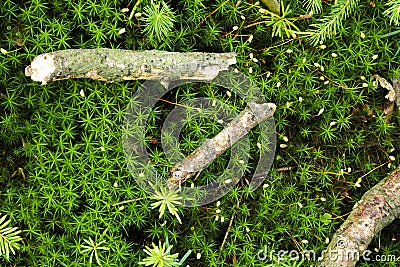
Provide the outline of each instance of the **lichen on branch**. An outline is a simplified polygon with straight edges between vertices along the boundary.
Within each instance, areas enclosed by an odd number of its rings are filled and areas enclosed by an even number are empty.
[[[212,138],[206,140],[188,156],[174,166],[169,173],[168,186],[171,190],[180,186],[185,181],[203,169],[216,158],[246,135],[248,134],[251,129],[267,119],[272,117],[276,109],[276,105],[272,103],[266,103],[258,104],[253,102],[248,104],[246,108],[218,134]]]
[[[391,223],[392,221],[400,216],[400,166],[384,179],[364,194],[360,201],[356,204],[351,213],[334,235],[324,253],[322,259],[317,266],[322,267],[346,267],[355,266],[357,262],[362,256],[368,247],[374,235]],[[332,255],[334,251],[334,258]]]
[[[45,84],[52,81],[73,78],[87,78],[109,82],[129,80],[158,80],[162,81],[177,80],[183,79],[209,81],[215,78],[221,70],[228,70],[228,66],[236,63],[235,53],[218,53],[190,52],[186,53],[151,50],[138,51],[100,48],[96,49],[73,49],[57,51],[40,55],[34,58],[30,65],[25,68],[25,75],[30,77],[35,81]]]

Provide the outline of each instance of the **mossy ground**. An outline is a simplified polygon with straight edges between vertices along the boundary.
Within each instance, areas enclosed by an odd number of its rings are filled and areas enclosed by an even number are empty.
[[[372,76],[376,73],[390,80],[399,73],[397,50],[400,42],[400,34],[381,39],[384,34],[396,30],[382,15],[385,8],[379,0],[374,7],[364,0],[334,37],[320,46],[312,46],[306,39],[284,42],[270,36],[271,30],[264,24],[247,27],[260,16],[259,9],[252,1],[243,1],[237,5],[236,1],[173,1],[167,2],[175,13],[174,29],[161,41],[141,33],[146,25],[135,17],[128,21],[129,13],[122,13],[121,9],[135,5],[131,1],[93,0],[16,1],[4,0],[0,8],[0,47],[10,52],[0,56],[0,212],[10,216],[13,225],[23,230],[23,248],[8,261],[2,257],[0,266],[88,266],[90,254],[82,252],[83,240],[90,237],[111,250],[98,252],[103,266],[134,266],[145,257],[144,246],[163,240],[167,235],[175,253],[182,255],[190,249],[194,252],[186,262],[191,266],[263,266],[275,263],[268,258],[264,261],[257,259],[257,253],[267,245],[269,250],[313,250],[321,252],[326,245],[325,240],[332,235],[363,194],[397,166],[399,146],[398,115],[396,108],[388,115],[384,112],[390,104],[385,98],[385,89],[374,86]],[[24,76],[24,69],[36,55],[61,49],[99,47],[142,50],[236,52],[238,61],[236,67],[259,85],[267,99],[278,106],[275,116],[278,144],[275,160],[263,187],[252,193],[239,186],[221,199],[220,210],[226,221],[216,220],[216,204],[191,208],[178,208],[183,224],[169,214],[160,220],[157,211],[151,209],[151,202],[127,170],[121,142],[121,135],[125,109],[132,95],[142,82],[105,83],[89,80],[64,80],[41,86]],[[194,86],[180,86],[167,100],[177,102],[199,96],[220,98],[238,111],[244,105],[233,96],[229,97],[223,89],[202,84]],[[212,120],[192,120],[183,130],[181,147],[185,154],[190,153],[200,142],[221,130],[220,125]],[[378,254],[400,255],[399,238],[399,221],[395,222],[375,237],[369,248]],[[159,139],[161,122],[173,105],[162,103],[154,112],[149,123],[148,138]],[[226,157],[222,157],[200,176],[201,181],[212,180],[226,164]],[[149,141],[149,150],[155,164],[168,165],[160,145]],[[293,16],[306,14],[301,1],[292,1]],[[223,250],[219,251],[231,217],[236,208],[237,212]],[[362,262],[358,266],[397,266],[395,262]],[[123,210],[111,205],[125,199],[145,198],[126,205]],[[303,31],[321,14],[296,23]],[[151,1],[142,1],[138,13]],[[397,158],[389,167],[390,155]],[[361,187],[355,186],[362,176]],[[258,61],[250,59],[250,52]],[[255,130],[252,134],[253,141],[257,134]],[[248,42],[251,33],[254,40]]]

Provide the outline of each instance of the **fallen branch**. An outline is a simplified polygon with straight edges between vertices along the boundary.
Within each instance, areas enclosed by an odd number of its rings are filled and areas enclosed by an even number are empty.
[[[236,63],[235,53],[214,53],[192,52],[184,53],[160,51],[155,50],[147,51],[137,51],[100,48],[98,49],[73,49],[57,51],[40,55],[34,58],[30,65],[25,68],[25,75],[30,77],[35,81],[41,82],[43,85],[52,81],[73,78],[89,78],[109,82],[129,80],[153,80],[168,81],[185,79],[192,80],[210,81],[216,77],[220,71],[228,70],[228,66]]]
[[[324,254],[322,259],[317,265],[330,267],[339,266],[344,267],[351,266],[355,266],[358,260],[367,257],[371,257],[369,250],[367,255],[363,254],[366,250],[372,239],[375,234],[380,231],[392,222],[392,221],[400,216],[400,166],[387,177],[365,193],[359,202],[355,206],[347,219],[335,233]]]
[[[245,109],[217,135],[211,139],[205,140],[200,147],[195,150],[188,156],[174,166],[169,173],[168,187],[172,189],[176,188],[188,179],[203,169],[216,158],[247,134],[251,129],[263,121],[273,116],[276,109],[275,104],[271,103],[255,104],[257,103],[249,103]]]

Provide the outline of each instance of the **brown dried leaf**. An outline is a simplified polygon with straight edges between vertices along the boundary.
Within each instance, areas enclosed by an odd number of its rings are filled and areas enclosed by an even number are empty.
[[[150,143],[155,145],[159,144],[159,140],[153,137],[152,136],[149,140]]]
[[[385,115],[389,115],[393,113],[394,107],[394,102],[391,102],[389,105],[384,108],[384,113]]]
[[[394,79],[393,80],[393,90],[395,91],[396,95],[396,103],[399,109],[400,109],[400,76]]]
[[[389,91],[385,98],[392,102],[395,101],[396,97],[396,93],[394,90],[392,85],[385,79],[381,77],[377,74],[373,75],[373,77],[379,82],[380,86],[388,90]]]
[[[338,188],[341,190],[339,192],[340,196],[345,199],[345,198],[352,199],[352,198],[349,193],[350,189],[347,185],[344,185]]]

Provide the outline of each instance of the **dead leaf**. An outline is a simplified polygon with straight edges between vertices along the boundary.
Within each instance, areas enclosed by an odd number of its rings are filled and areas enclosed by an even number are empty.
[[[149,140],[150,143],[155,145],[159,144],[159,140],[153,137],[152,136]]]
[[[379,82],[380,86],[388,90],[389,91],[385,98],[392,102],[395,101],[396,97],[396,94],[394,90],[392,85],[385,79],[381,77],[377,74],[373,75],[373,77]]]
[[[394,109],[394,102],[391,102],[389,105],[384,108],[384,113],[385,115],[392,114],[392,113]]]
[[[349,193],[350,189],[347,185],[344,185],[338,188],[340,189],[339,192],[340,196],[345,199],[345,198],[352,199],[352,198]]]
[[[400,76],[397,78],[393,79],[393,90],[395,91],[396,95],[396,103],[399,109],[400,109]]]
[[[15,44],[19,46],[19,47],[23,47],[24,45],[24,40],[20,38],[14,38],[13,40]]]

